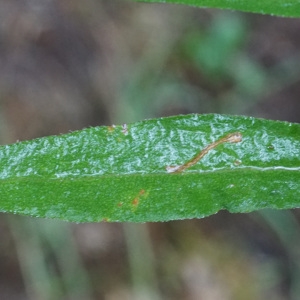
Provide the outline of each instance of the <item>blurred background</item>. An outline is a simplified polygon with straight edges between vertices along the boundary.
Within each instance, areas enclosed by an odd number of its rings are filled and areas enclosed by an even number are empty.
[[[300,20],[226,11],[194,8],[176,5],[135,3],[123,0],[104,1],[100,0],[0,0],[0,142],[4,144],[81,129],[90,126],[120,124],[149,118],[188,113],[216,113],[239,114],[300,123]],[[144,224],[70,224],[63,222],[0,214],[0,298],[12,300],[29,299],[72,299],[139,300],[179,299],[195,300],[260,299],[300,299],[300,233],[299,229],[300,211],[264,211],[248,214],[230,214],[225,211],[204,219]]]

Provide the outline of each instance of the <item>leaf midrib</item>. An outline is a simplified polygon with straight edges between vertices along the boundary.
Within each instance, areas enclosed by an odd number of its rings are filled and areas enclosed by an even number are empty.
[[[276,172],[283,171],[295,173],[300,172],[300,167],[291,168],[282,166],[268,167],[263,168],[263,167],[248,166],[246,167],[239,167],[232,169],[219,169],[215,170],[195,171],[190,171],[183,173],[176,173],[172,174],[164,172],[146,173],[115,174],[101,174],[103,175],[92,174],[77,176],[52,177],[30,176],[0,179],[0,182],[5,183],[23,182],[26,181],[42,182],[51,181],[75,181],[98,180],[102,178],[105,179],[110,178],[114,179],[128,177],[144,177],[171,176],[193,176],[197,175],[214,174],[235,173],[239,172],[244,173],[248,171],[251,175],[251,171],[262,171],[260,172],[272,171]]]

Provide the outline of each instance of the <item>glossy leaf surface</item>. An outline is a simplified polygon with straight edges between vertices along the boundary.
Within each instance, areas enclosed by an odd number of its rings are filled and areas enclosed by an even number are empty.
[[[148,120],[128,125],[90,128],[64,135],[47,137],[0,147],[0,211],[6,212],[78,222],[119,221],[146,222],[205,217],[224,209],[234,212],[248,212],[264,208],[276,208],[280,209],[300,207],[300,124],[274,121],[238,116],[214,115],[188,115]],[[196,163],[180,173],[170,173],[170,167],[184,164],[202,151],[206,146],[211,145],[230,133],[241,132],[243,141],[235,143],[223,142],[213,147]]]
[[[300,2],[297,0],[263,0],[265,1],[257,0],[247,0],[249,1],[241,0],[136,0],[134,1],[141,2],[165,3],[174,4],[182,4],[199,7],[210,8],[218,8],[223,9],[238,10],[246,12],[275,15],[279,16],[290,17],[300,17]]]

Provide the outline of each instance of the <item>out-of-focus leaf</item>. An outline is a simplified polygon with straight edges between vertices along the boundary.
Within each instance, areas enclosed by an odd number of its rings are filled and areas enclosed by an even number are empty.
[[[265,1],[257,0],[199,0],[134,0],[139,2],[170,3],[183,4],[187,5],[200,7],[215,8],[237,10],[248,12],[281,16],[288,17],[300,17],[300,2],[297,0],[263,0]]]

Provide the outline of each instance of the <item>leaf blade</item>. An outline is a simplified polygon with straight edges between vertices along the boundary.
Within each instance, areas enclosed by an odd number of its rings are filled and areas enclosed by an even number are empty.
[[[0,210],[39,217],[54,218],[75,222],[120,221],[143,222],[202,217],[215,213],[221,209],[226,209],[233,212],[246,212],[264,208],[288,208],[300,206],[300,125],[297,124],[244,117],[217,115],[190,115],[148,120],[128,125],[91,128],[65,135],[43,138],[1,147],[0,152],[1,180],[0,199]],[[243,141],[236,144],[225,143],[208,152],[198,163],[182,173],[168,174],[166,167],[176,164],[182,164],[206,146],[227,134],[236,131],[242,132]]]

